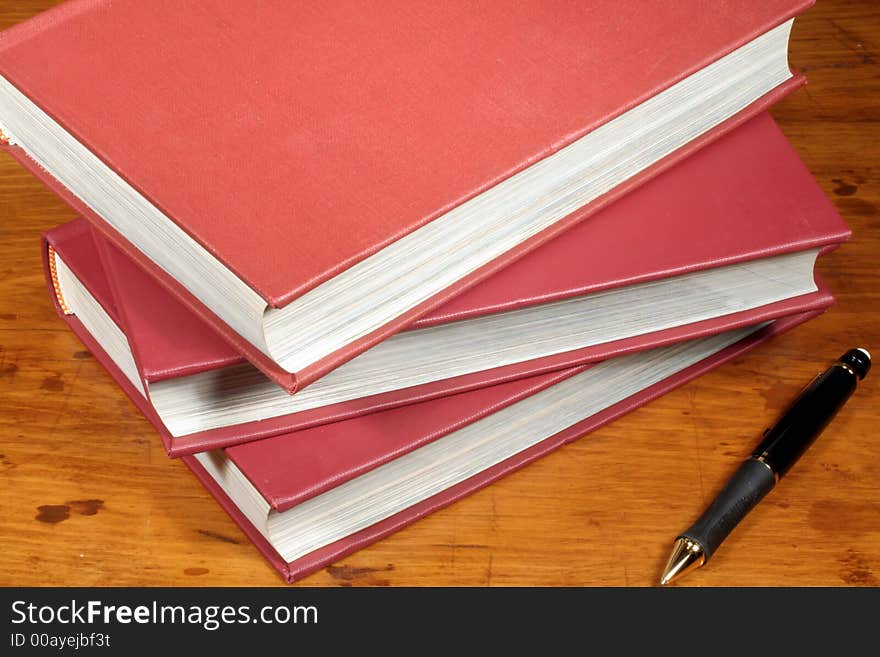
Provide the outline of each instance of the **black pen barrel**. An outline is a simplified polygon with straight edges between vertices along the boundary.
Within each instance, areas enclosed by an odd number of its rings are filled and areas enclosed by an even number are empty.
[[[842,359],[812,381],[776,423],[765,432],[764,438],[753,452],[753,457],[767,464],[778,477],[782,477],[811,445],[856,389],[859,377],[858,370],[843,360],[852,352],[848,352]]]

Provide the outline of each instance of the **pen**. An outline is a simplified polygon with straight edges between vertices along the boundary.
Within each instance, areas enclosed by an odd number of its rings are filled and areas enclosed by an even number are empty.
[[[740,467],[708,508],[690,528],[678,536],[660,581],[662,586],[705,564],[727,536],[788,471],[819,435],[855,390],[858,382],[866,376],[871,367],[870,354],[866,349],[850,349],[828,369],[816,377],[801,393],[774,426],[764,432],[764,438],[749,457]]]

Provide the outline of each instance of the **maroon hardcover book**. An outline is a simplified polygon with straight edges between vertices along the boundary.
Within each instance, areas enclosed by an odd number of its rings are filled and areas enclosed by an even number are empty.
[[[531,0],[511,6],[498,4],[385,2],[363,12],[357,3],[259,3],[72,0],[0,34],[0,124],[12,153],[258,367],[289,391],[302,388],[498,271],[740,123],[804,82],[788,68],[785,53],[790,20],[812,3],[806,0],[756,0],[718,3],[708,12],[702,0],[624,5],[613,0],[569,4]]]

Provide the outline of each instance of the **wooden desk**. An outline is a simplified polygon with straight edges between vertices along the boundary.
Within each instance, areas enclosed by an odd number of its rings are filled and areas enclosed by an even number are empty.
[[[809,76],[810,84],[773,110],[787,135],[854,231],[852,243],[822,259],[819,271],[838,296],[839,304],[822,317],[482,491],[306,579],[304,585],[655,585],[675,533],[687,526],[757,440],[759,433],[812,375],[849,346],[863,345],[880,352],[880,216],[880,15],[874,1],[824,0],[794,24],[790,62]],[[2,476],[0,527],[4,557],[0,585],[279,585],[282,581],[183,465],[166,457],[151,427],[55,315],[45,289],[38,248],[40,231],[73,218],[73,213],[5,154],[0,159],[0,469]],[[880,370],[866,380],[851,403],[782,484],[731,537],[709,567],[683,581],[691,586],[780,585],[877,586],[880,582]],[[1,0],[0,27],[6,27],[53,3],[46,0]]]

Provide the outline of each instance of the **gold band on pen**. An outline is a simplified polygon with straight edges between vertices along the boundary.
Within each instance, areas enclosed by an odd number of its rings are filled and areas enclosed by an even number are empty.
[[[762,464],[773,474],[775,482],[778,483],[779,479],[779,474],[775,471],[773,469],[768,462],[764,453],[756,457],[752,459]]]

